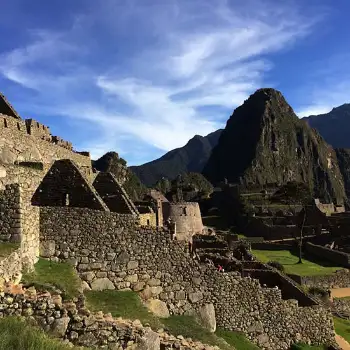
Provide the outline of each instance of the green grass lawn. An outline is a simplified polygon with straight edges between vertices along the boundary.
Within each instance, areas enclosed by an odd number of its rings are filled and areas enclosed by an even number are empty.
[[[342,337],[348,342],[350,343],[350,321],[341,318],[335,317],[333,317],[334,322],[334,326],[336,333]]]
[[[142,303],[137,293],[130,291],[124,291],[106,290],[104,291],[89,291],[85,292],[86,300],[88,308],[93,311],[98,311],[109,312],[115,317],[121,317],[132,320],[137,319],[141,321],[143,325],[148,324],[155,330],[163,328],[169,331],[169,333],[176,336],[179,335],[211,345],[216,345],[225,350],[257,350],[258,348],[252,344],[240,333],[219,330],[215,333],[211,333],[200,325],[193,316],[172,316],[166,319],[160,319],[153,315]]]
[[[328,347],[326,346],[313,346],[305,344],[293,344],[290,349],[293,350],[327,350]]]
[[[303,276],[320,275],[331,274],[337,270],[341,269],[343,267],[335,266],[330,266],[325,262],[321,262],[314,260],[313,261],[303,258],[303,263],[298,265],[298,256],[293,254],[288,250],[252,250],[253,254],[261,261],[265,263],[269,261],[277,261],[283,265],[285,269],[285,273],[295,274],[298,275]]]
[[[13,317],[7,317],[0,319],[0,350],[16,350],[20,349],[27,350],[66,350],[73,349],[56,340],[49,338],[43,331],[19,318]]]
[[[5,257],[11,254],[13,251],[17,250],[20,246],[20,244],[16,243],[9,243],[5,242],[7,243],[0,243],[0,258],[3,257]]]
[[[67,263],[59,262],[54,262],[43,259],[39,259],[39,260],[35,265],[35,271],[30,273],[24,274],[22,279],[25,284],[31,284],[38,287],[43,287],[49,290],[51,285],[63,291],[63,298],[68,299],[78,296],[79,292],[79,289],[81,285],[81,281],[75,270],[73,266]]]

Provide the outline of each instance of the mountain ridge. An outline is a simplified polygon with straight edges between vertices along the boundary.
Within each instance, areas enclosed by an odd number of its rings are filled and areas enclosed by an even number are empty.
[[[192,138],[183,146],[170,151],[161,157],[157,159],[139,166],[132,166],[128,168],[134,172],[144,185],[152,186],[163,177],[172,180],[178,175],[182,173],[195,172],[201,172],[209,157],[213,147],[215,146],[221,134],[222,129],[219,129],[205,136],[196,135]]]

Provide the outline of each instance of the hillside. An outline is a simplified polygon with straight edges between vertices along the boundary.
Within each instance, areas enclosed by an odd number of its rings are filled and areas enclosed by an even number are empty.
[[[345,190],[334,149],[324,141],[322,137],[304,121],[299,119],[279,91],[272,89],[259,89],[246,100],[243,105],[237,108],[229,119],[216,147],[203,171],[204,175],[214,184],[226,179],[230,182],[235,183],[240,182],[247,185],[252,184],[264,185],[270,183],[277,183],[281,184],[290,181],[304,182],[308,184],[316,196],[326,200],[332,200],[342,204],[345,197]]]
[[[329,113],[318,115],[313,115],[302,119],[308,122],[310,126],[318,130],[318,131],[326,141],[328,143],[337,148],[350,148],[350,141],[349,137],[350,127],[350,104],[348,103],[332,109]]]
[[[144,185],[151,186],[164,177],[171,180],[181,173],[194,172],[201,172],[209,157],[213,148],[217,143],[222,130],[220,129],[204,137],[197,135],[192,138],[185,146],[170,151],[160,158],[144,164],[140,166],[133,166],[129,168],[136,174]]]
[[[141,199],[146,189],[140,182],[136,175],[127,167],[127,162],[123,158],[119,157],[118,153],[114,152],[108,152],[97,160],[92,160],[92,166],[97,170],[103,172],[111,172],[124,187],[131,199],[135,201]]]

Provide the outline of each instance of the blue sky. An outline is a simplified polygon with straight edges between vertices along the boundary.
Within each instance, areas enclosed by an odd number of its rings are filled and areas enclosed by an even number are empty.
[[[0,0],[0,88],[23,118],[33,118],[51,127],[52,133],[73,142],[76,150],[90,150],[94,159],[109,150],[117,151],[130,165],[144,163],[160,156],[169,150],[183,145],[196,134],[205,135],[223,126],[234,109],[259,87],[274,87],[281,91],[299,116],[323,113],[350,100],[350,24],[348,20],[350,1],[346,0],[93,0],[10,0]]]

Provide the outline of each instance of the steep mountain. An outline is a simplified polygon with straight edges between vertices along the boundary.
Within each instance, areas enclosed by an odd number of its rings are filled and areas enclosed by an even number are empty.
[[[350,104],[348,103],[332,109],[329,113],[318,115],[313,115],[302,119],[308,122],[310,126],[318,130],[318,131],[326,141],[334,147],[345,148],[350,148],[350,140],[349,136],[350,130]]]
[[[346,195],[350,200],[350,149],[338,148],[336,150],[335,148],[337,158],[338,160],[339,167],[343,177]]]
[[[226,179],[232,183],[255,184],[260,185],[276,183],[281,184],[291,181],[304,182],[310,186],[315,196],[327,200],[332,200],[341,204],[345,198],[345,190],[334,149],[324,141],[322,137],[304,121],[299,119],[279,91],[267,88],[258,90],[245,101],[243,105],[237,108],[230,117],[216,147],[213,150],[208,162],[203,171],[204,175],[214,184]]]
[[[115,175],[117,179],[124,187],[124,188],[132,200],[136,201],[141,199],[146,189],[140,182],[136,175],[127,167],[127,162],[123,158],[119,157],[118,153],[114,152],[108,152],[96,161],[92,160],[92,165],[96,170],[106,172],[110,172]]]
[[[143,184],[151,186],[164,177],[171,180],[181,173],[194,172],[201,172],[204,166],[207,162],[213,148],[217,143],[222,130],[220,129],[204,137],[197,135],[192,138],[185,146],[170,151],[160,158],[144,164],[140,166],[132,166],[130,168],[139,178]]]

